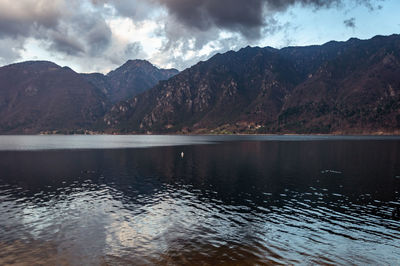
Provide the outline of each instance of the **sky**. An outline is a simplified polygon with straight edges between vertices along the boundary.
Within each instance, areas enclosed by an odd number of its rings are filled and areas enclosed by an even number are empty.
[[[238,49],[247,46],[269,46],[277,48],[320,44],[333,40],[344,41],[352,37],[367,39],[377,35],[400,34],[400,0],[394,0],[0,0],[0,65],[30,60],[50,60],[62,66],[68,66],[78,72],[100,72],[105,73],[121,65],[129,59],[146,59],[158,67],[184,69],[215,54]]]

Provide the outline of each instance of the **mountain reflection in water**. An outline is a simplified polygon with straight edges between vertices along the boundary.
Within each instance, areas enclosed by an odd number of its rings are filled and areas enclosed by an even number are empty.
[[[233,141],[211,144],[125,149],[13,151],[0,151],[0,264],[83,264],[87,265],[118,264],[201,264],[212,265],[228,263],[255,264],[398,264],[400,251],[400,222],[390,215],[400,203],[400,140],[328,140],[319,141]]]

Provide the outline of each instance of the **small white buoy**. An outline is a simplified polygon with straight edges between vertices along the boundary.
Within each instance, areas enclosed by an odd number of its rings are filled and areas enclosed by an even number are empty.
[[[184,152],[181,152],[181,158],[185,157],[184,156]]]

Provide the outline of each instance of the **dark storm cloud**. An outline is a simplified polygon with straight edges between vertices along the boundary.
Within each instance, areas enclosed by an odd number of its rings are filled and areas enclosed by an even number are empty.
[[[111,30],[102,17],[88,14],[89,15],[78,14],[71,17],[66,21],[65,19],[59,22],[59,26],[48,29],[38,38],[42,37],[51,43],[49,48],[53,51],[64,53],[68,55],[77,56],[87,55],[88,56],[96,56],[101,54],[109,45],[112,38],[112,34]]]
[[[110,43],[112,38],[112,34],[111,30],[100,13],[92,13],[85,16],[77,16],[74,21],[76,22],[69,24],[72,25],[76,36],[82,36],[79,38],[85,41],[86,50],[91,56],[95,56],[99,55],[108,47]]]
[[[21,40],[34,39],[46,42],[49,50],[70,56],[83,56],[81,55],[95,56],[100,54],[107,48],[111,41],[112,37],[111,30],[105,21],[100,11],[94,11],[88,12],[83,6],[84,1],[68,0],[28,0],[10,1],[0,0],[0,39],[8,39]]]
[[[191,0],[187,1],[175,0],[166,0],[160,2],[168,8],[171,15],[175,16],[180,21],[187,26],[196,28],[203,31],[207,30],[214,26],[240,32],[245,36],[249,38],[254,38],[259,37],[259,33],[258,29],[263,25],[263,2],[259,0],[246,0],[245,4],[242,0],[221,0],[217,1],[211,0]]]
[[[160,4],[166,7],[170,14],[186,26],[204,31],[208,30],[213,27],[216,27],[233,31],[239,32],[245,37],[249,39],[259,38],[262,28],[270,26],[266,18],[271,17],[275,14],[287,10],[290,6],[299,5],[305,7],[310,7],[314,9],[338,7],[350,2],[357,5],[363,5],[370,9],[380,8],[373,0],[351,0],[347,1],[343,0],[245,0],[186,0],[158,0]]]
[[[76,38],[72,38],[71,36],[67,36],[63,34],[58,33],[54,33],[51,37],[51,42],[49,47],[51,50],[61,52],[70,55],[76,56],[83,53],[85,50],[83,44],[79,42]]]
[[[42,0],[34,1],[29,0],[11,1],[0,1],[0,38],[9,37],[16,38],[20,36],[30,35],[33,28],[49,28],[56,27],[61,10],[58,7],[57,1],[47,3],[46,1]]]
[[[23,22],[19,22],[9,18],[5,18],[0,16],[0,38],[11,37],[17,37],[21,35],[25,35],[29,34],[30,29],[29,25],[27,28],[27,25]]]
[[[353,17],[348,19],[347,19],[343,21],[344,25],[349,28],[355,28],[356,26],[355,22],[355,18]]]

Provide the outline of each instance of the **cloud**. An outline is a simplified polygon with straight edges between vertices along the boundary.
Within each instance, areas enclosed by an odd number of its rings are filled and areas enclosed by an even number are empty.
[[[86,14],[79,14],[70,22],[69,26],[73,32],[73,37],[79,37],[79,39],[83,39],[86,47],[85,51],[91,56],[97,56],[102,54],[102,52],[106,50],[111,42],[112,34],[111,30],[109,26],[106,22],[101,13],[97,12]]]
[[[56,0],[51,2],[42,0],[35,1],[29,0],[12,1],[8,0],[0,0],[0,38],[9,37],[14,37],[25,36],[31,33],[32,29],[55,27],[58,22],[58,18],[62,9],[62,2]]]
[[[214,27],[222,29],[241,33],[246,39],[255,39],[260,38],[262,29],[270,26],[269,21],[277,13],[286,11],[290,7],[297,5],[305,7],[310,7],[316,10],[323,8],[340,7],[349,1],[357,5],[363,5],[372,10],[376,8],[381,8],[381,6],[376,4],[374,0],[352,0],[348,1],[340,0],[246,0],[245,3],[241,0],[158,0],[158,2],[168,10],[168,14],[176,18],[177,21],[189,28],[203,31],[207,31]]]
[[[57,59],[74,62],[84,71],[94,70],[94,64],[103,64],[102,71],[123,62],[128,59],[141,58],[151,59],[164,66],[173,66],[182,69],[199,60],[207,58],[215,53],[238,48],[247,45],[256,45],[260,39],[278,32],[286,34],[287,22],[281,23],[277,17],[292,7],[301,7],[316,10],[327,8],[342,8],[346,6],[363,6],[372,11],[381,8],[383,0],[215,0],[19,0],[0,0],[0,63],[10,63],[19,59],[27,41],[33,39],[39,42],[41,47]],[[126,31],[121,38],[121,32],[114,28],[112,22],[120,19],[129,19],[132,23],[134,31]],[[151,37],[147,32],[137,33],[151,22],[156,25]],[[348,27],[355,28],[355,17],[342,22]],[[149,54],[149,46],[156,50]],[[156,38],[158,47],[153,43]],[[289,44],[291,38],[286,38]]]
[[[356,26],[355,22],[355,18],[353,17],[348,19],[347,19],[343,21],[344,25],[349,28],[355,28]]]
[[[236,49],[248,44],[256,44],[258,40],[265,36],[269,36],[279,31],[283,31],[285,35],[289,24],[280,22],[276,17],[292,7],[297,7],[310,8],[315,11],[322,9],[333,8],[339,9],[343,8],[347,5],[358,6],[364,6],[371,10],[380,7],[372,0],[253,0],[233,0],[151,0],[158,3],[166,10],[166,17],[162,19],[163,23],[162,34],[165,38],[162,49],[163,53],[169,55],[178,68],[185,66],[185,62],[192,61],[192,58],[204,59],[207,56],[198,53],[189,59],[184,59],[185,55],[193,51],[199,51],[209,44],[213,44],[215,50],[208,55],[209,56],[219,51],[225,51],[229,49]],[[228,41],[220,36],[225,32],[231,33],[235,36],[233,42]],[[290,43],[289,39],[286,35],[285,40]]]
[[[174,16],[181,23],[190,28],[202,31],[206,31],[213,27],[215,27],[238,32],[250,39],[260,37],[260,27],[264,24],[263,13],[263,1],[257,0],[247,0],[245,5],[242,0],[221,0],[217,1],[209,0],[191,0],[187,1],[177,0],[166,0],[159,3],[163,5],[168,9],[170,15]]]
[[[49,47],[52,51],[60,52],[64,53],[68,55],[77,56],[85,52],[85,50],[84,46],[79,40],[67,35],[64,33],[56,32],[52,32],[49,37],[51,40]]]
[[[128,17],[135,21],[142,21],[152,16],[154,10],[156,10],[159,6],[157,3],[151,0],[106,0],[107,3],[113,5],[113,6],[119,14],[123,16]]]
[[[251,0],[228,0],[152,0],[153,3],[157,2],[166,10],[164,18],[160,18],[163,23],[162,29],[160,35],[164,36],[164,42],[161,50],[163,54],[158,56],[157,60],[160,60],[168,55],[178,68],[182,68],[189,65],[188,62],[194,62],[194,58],[203,59],[208,57],[198,52],[208,45],[213,44],[215,49],[207,55],[210,56],[216,52],[231,49],[236,49],[249,44],[256,44],[263,37],[272,35],[277,32],[283,31],[285,35],[289,24],[280,22],[277,18],[278,15],[283,13],[292,7],[297,7],[310,8],[315,11],[322,9],[334,8],[339,9],[346,7],[346,5],[359,6],[364,6],[371,10],[378,7],[373,0]],[[227,32],[234,35],[234,42],[230,42],[221,37],[221,33]],[[290,45],[290,38],[286,36],[285,39]],[[193,54],[188,60],[187,54]]]
[[[91,10],[85,7],[85,1],[71,0],[54,0],[50,1],[44,0],[22,0],[16,1],[4,0],[0,0],[0,40],[9,39],[17,40],[33,38],[48,44],[47,48],[55,53],[67,56],[96,56],[101,54],[108,46],[111,40],[111,31],[104,18],[101,12],[97,10]],[[2,61],[7,61],[4,56]]]
[[[3,38],[1,39],[0,40],[0,64],[5,64],[10,62],[14,62],[19,59],[21,58],[20,53],[23,48],[24,44],[24,40],[22,39]]]
[[[142,52],[143,48],[140,42],[133,42],[135,43],[131,43],[127,44],[124,50],[124,54],[129,57],[134,58],[136,57]]]

